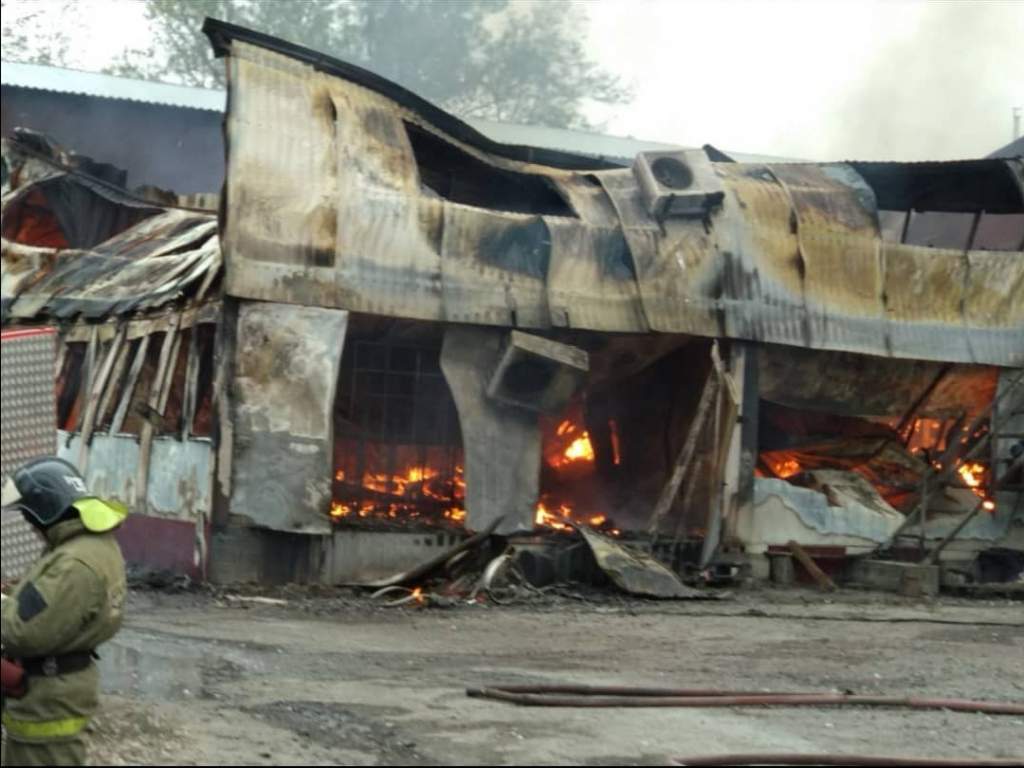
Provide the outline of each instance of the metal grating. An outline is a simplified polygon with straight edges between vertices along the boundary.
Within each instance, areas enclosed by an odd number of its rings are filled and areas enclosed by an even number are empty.
[[[51,329],[5,331],[0,336],[0,365],[2,369],[2,385],[0,393],[0,473],[3,480],[26,461],[56,452],[55,379],[55,332]],[[0,547],[2,555],[2,577],[4,582],[19,579],[44,549],[44,544],[18,512],[13,510],[2,513]]]
[[[336,428],[336,465],[345,478],[335,484],[335,498],[373,509],[377,516],[390,510],[392,518],[400,518],[415,510],[418,517],[430,517],[430,512],[461,505],[459,487],[462,459],[461,433],[454,402],[439,365],[440,348],[420,345],[357,341],[350,344],[342,367]],[[407,481],[417,469],[423,481]]]

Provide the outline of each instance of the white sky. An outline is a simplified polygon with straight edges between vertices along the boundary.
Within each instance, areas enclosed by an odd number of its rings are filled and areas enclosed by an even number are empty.
[[[687,145],[712,144],[737,151],[813,159],[945,159],[983,155],[1011,141],[1011,108],[1024,106],[1024,0],[926,3],[907,0],[581,0],[589,16],[588,46],[593,58],[634,85],[636,98],[630,106],[596,114],[612,134]],[[85,69],[101,69],[126,42],[137,46],[149,36],[138,0],[88,0],[82,19],[52,16],[71,37],[73,66]],[[58,9],[57,0],[20,0],[19,5]]]

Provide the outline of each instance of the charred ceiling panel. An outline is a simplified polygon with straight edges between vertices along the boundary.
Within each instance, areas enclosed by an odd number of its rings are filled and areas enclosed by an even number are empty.
[[[658,178],[653,165],[626,169],[581,156],[496,144],[408,91],[349,64],[237,27],[209,20],[205,28],[219,54],[229,56],[228,172],[224,235],[229,293],[239,297],[337,308],[407,318],[541,329],[553,327],[625,332],[673,332],[905,358],[1015,366],[1024,364],[1024,326],[1014,294],[1024,279],[1024,259],[1019,249],[1005,257],[967,248],[956,250],[881,241],[879,208],[892,234],[894,217],[912,208],[945,217],[1022,214],[1020,161],[996,160],[981,163],[753,165],[719,162],[693,152],[679,154],[696,171],[685,178],[662,175],[678,205],[658,206],[637,179]]]
[[[338,373],[348,319],[348,312],[268,303],[244,303],[239,310],[233,400],[235,411],[232,466],[234,491],[231,498],[231,512],[249,519],[256,525],[277,530],[306,533],[328,533],[333,469],[333,435],[331,427]]]
[[[944,418],[965,413],[972,415],[979,413],[990,403],[995,390],[996,368],[966,365],[949,366],[932,362],[882,358],[842,352],[818,352],[765,344],[759,355],[760,394],[763,399],[792,408],[852,416],[902,417],[919,401],[917,415]]]

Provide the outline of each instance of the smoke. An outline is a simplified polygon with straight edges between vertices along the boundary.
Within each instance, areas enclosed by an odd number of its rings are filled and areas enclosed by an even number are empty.
[[[835,158],[892,160],[952,159],[983,156],[1012,141],[1012,107],[1024,104],[1024,4],[987,2],[961,3],[934,2],[923,7],[917,28],[893,40],[865,64],[851,60],[850,67],[864,67],[863,74],[835,96],[832,115],[824,122],[830,127],[822,137],[819,155]]]

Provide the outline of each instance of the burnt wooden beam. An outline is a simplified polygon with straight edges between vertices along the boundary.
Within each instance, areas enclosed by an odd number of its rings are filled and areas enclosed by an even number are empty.
[[[713,369],[705,381],[699,401],[684,444],[678,455],[670,475],[654,508],[648,527],[648,532],[652,538],[656,538],[662,523],[672,506],[681,485],[691,465],[698,439],[702,433],[718,391],[718,378]]]
[[[794,556],[814,579],[822,590],[827,591],[834,591],[837,589],[836,585],[830,577],[824,573],[798,542],[791,540],[787,546]]]

